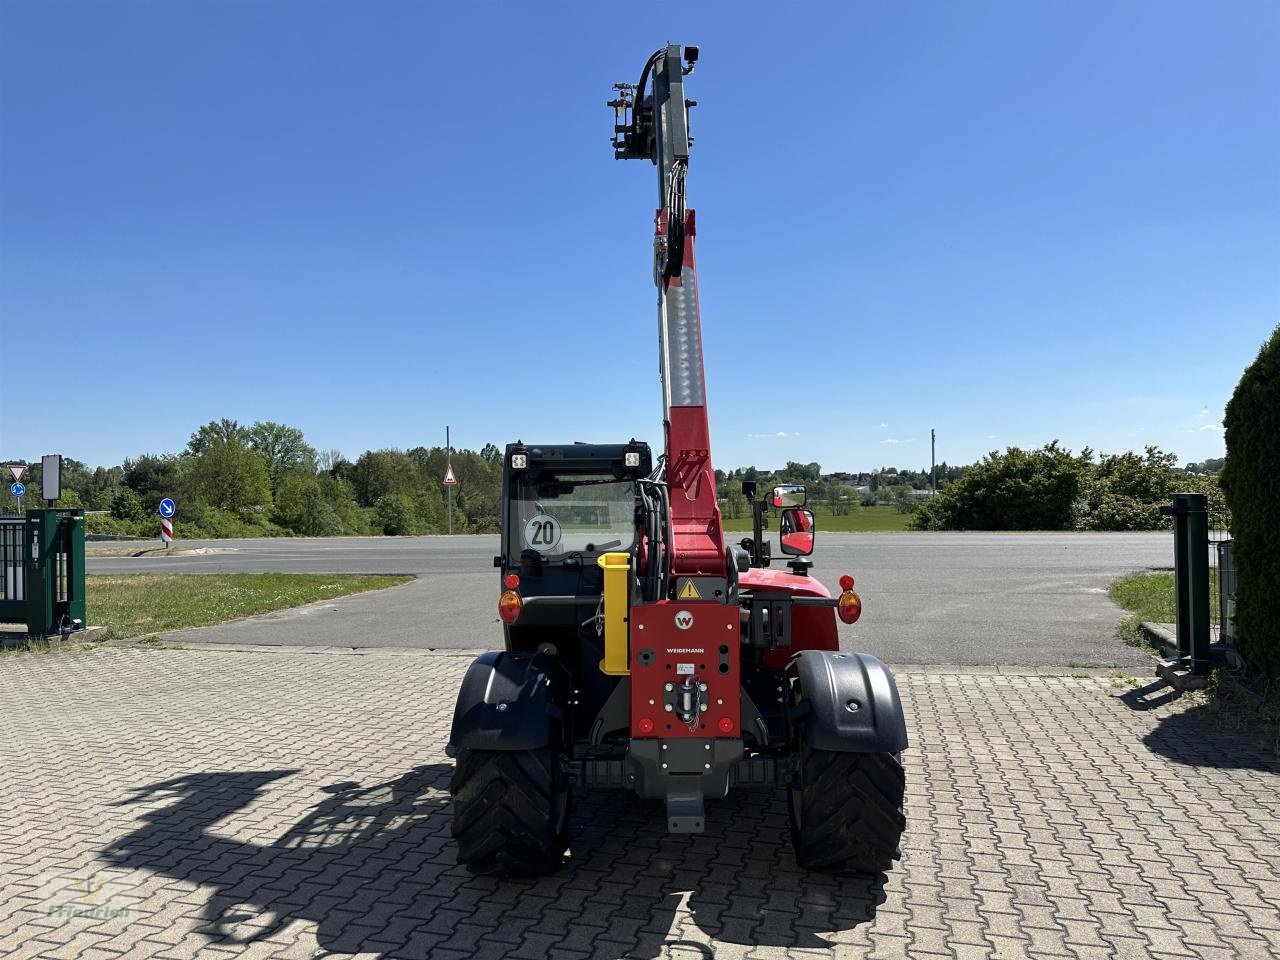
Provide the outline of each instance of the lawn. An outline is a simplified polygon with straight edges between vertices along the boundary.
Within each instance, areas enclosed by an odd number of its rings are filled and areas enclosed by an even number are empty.
[[[889,532],[906,530],[911,515],[900,513],[892,506],[855,507],[847,515],[833,516],[828,505],[814,504],[809,507],[815,513],[815,524],[819,535],[824,532]],[[749,513],[736,519],[724,517],[725,530],[737,532],[741,531],[750,532],[752,528],[752,517]],[[776,533],[777,521],[776,512],[771,521],[771,530]]]
[[[129,637],[201,626],[405,583],[413,577],[327,574],[244,573],[195,575],[93,575],[86,578],[87,624],[106,628],[110,637]]]
[[[1148,573],[1130,575],[1114,581],[1109,588],[1109,596],[1117,604],[1130,612],[1136,620],[1155,623],[1173,623],[1176,618],[1176,604],[1173,573]],[[1210,576],[1210,611],[1216,615],[1218,586],[1216,576]]]

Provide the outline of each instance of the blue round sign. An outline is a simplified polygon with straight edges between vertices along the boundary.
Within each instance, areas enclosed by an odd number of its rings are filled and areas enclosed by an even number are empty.
[[[172,518],[176,512],[176,506],[173,500],[169,498],[165,498],[160,501],[158,508],[159,514],[164,518]]]
[[[25,495],[26,489],[25,485],[20,482],[15,482],[11,484],[10,490],[12,495],[19,498]]]

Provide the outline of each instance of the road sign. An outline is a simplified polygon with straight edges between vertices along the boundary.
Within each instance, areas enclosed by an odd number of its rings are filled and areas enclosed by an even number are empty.
[[[442,483],[447,486],[457,485],[458,482],[452,470],[451,463],[447,467],[446,474]]]
[[[174,501],[170,498],[163,498],[158,505],[158,511],[162,518],[172,518],[176,512],[176,506]]]
[[[16,481],[11,484],[10,490],[12,495],[19,498],[25,495],[26,489],[25,484]]]
[[[28,468],[26,465],[18,464],[11,464],[7,467],[11,474],[15,483],[20,483]]]
[[[162,540],[167,544],[172,542],[174,538],[173,531],[173,521],[168,517],[162,517],[161,524]]]

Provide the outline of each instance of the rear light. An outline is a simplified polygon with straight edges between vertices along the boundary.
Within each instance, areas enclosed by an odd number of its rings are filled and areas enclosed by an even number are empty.
[[[503,580],[504,587],[508,590],[515,590],[518,588],[520,581],[518,574],[512,573],[508,573]]]
[[[506,624],[511,625],[517,621],[522,611],[522,601],[518,593],[508,589],[501,595],[498,605],[499,618]]]
[[[855,581],[853,576],[847,574],[840,577],[839,584],[842,591],[849,591],[853,589],[855,585]]]
[[[862,604],[859,595],[851,589],[845,589],[838,599],[837,610],[840,619],[847,624],[853,624],[859,619],[862,609]]]
[[[734,721],[728,717],[722,717],[718,723],[718,728],[721,733],[728,734],[732,733],[734,729]]]
[[[639,719],[637,723],[637,732],[643,735],[651,734],[654,730],[655,724],[651,718],[645,717]]]

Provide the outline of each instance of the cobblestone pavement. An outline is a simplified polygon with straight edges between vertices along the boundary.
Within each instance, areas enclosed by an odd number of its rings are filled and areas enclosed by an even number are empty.
[[[471,877],[454,863],[446,788],[450,764],[442,753],[455,690],[469,657],[449,654],[327,654],[103,649],[89,653],[17,654],[0,659],[0,956],[61,958],[291,956],[704,958],[765,957],[1274,957],[1280,954],[1280,769],[1242,740],[1212,731],[1177,701],[1144,708],[1105,677],[1020,676],[957,670],[903,671],[899,677],[912,728],[905,858],[884,883],[803,873],[789,852],[784,800],[774,792],[743,793],[709,808],[705,836],[666,836],[661,807],[618,794],[585,796],[576,806],[572,861],[554,877],[528,882]]]

